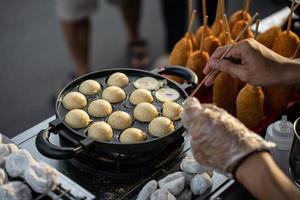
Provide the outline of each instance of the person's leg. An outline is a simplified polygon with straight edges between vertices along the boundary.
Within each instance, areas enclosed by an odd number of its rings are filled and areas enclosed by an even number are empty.
[[[172,50],[177,41],[181,39],[184,35],[186,31],[187,23],[186,24],[187,18],[187,0],[161,0],[162,4],[163,16],[166,29],[166,49],[169,54]]]
[[[90,26],[89,17],[96,11],[97,7],[97,0],[57,0],[57,14],[62,26],[63,31],[67,44],[69,50],[75,62],[76,67],[74,75],[76,76],[88,73],[90,69],[88,60],[89,54],[89,44]]]
[[[81,75],[82,75],[89,72],[90,68],[88,63],[89,49],[89,43],[90,27],[89,18],[84,18],[86,19],[82,19],[75,22],[69,22],[63,21],[61,22],[64,35],[68,45],[69,50],[75,61],[76,67],[76,74]]]
[[[141,4],[140,0],[128,0],[126,1],[120,5],[122,14],[128,34],[129,40],[129,42],[136,42],[141,40],[139,32],[140,15],[141,11]]]

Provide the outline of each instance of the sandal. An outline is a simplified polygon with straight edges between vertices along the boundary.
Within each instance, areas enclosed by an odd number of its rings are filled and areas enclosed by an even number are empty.
[[[148,54],[147,43],[146,41],[142,40],[136,42],[132,42],[128,44],[129,56],[129,64],[134,68],[144,68],[149,67],[150,63],[150,59]]]

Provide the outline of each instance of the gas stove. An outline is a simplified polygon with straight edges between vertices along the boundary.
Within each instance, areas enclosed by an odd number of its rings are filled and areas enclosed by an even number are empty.
[[[103,158],[99,157],[97,162],[95,162],[95,158],[92,159],[87,156],[83,156],[76,159],[64,160],[55,160],[47,158],[39,153],[35,146],[35,140],[36,136],[39,131],[48,127],[48,123],[56,118],[53,116],[29,129],[13,138],[11,139],[22,148],[27,149],[34,157],[47,163],[56,169],[70,179],[94,195],[96,199],[104,199],[108,200],[113,199],[134,199],[144,184],[153,179],[158,180],[165,176],[178,170],[181,161],[186,155],[190,153],[189,137],[185,136],[181,138],[173,144],[172,148],[167,148],[161,154],[153,156],[150,161],[144,162],[139,162],[138,164],[126,163],[119,163],[103,161]],[[196,198],[200,200],[205,199],[239,199],[240,195],[246,198],[248,194],[239,184],[234,181],[227,178],[221,174],[214,172],[213,179],[213,187],[204,194]],[[59,144],[59,139],[57,135],[52,135],[50,141],[55,144]]]

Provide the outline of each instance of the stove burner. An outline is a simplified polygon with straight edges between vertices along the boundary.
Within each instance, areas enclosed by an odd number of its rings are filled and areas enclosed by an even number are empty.
[[[168,163],[177,157],[182,150],[184,146],[185,137],[180,137],[173,143],[168,145],[166,148],[161,151],[145,153],[139,156],[132,156],[121,154],[105,154],[101,155],[89,154],[88,152],[79,154],[75,159],[70,159],[69,162],[77,168],[82,171],[89,173],[93,175],[99,175],[108,177],[113,178],[122,178],[131,177],[132,175],[136,176],[140,175],[145,177],[145,173],[149,173],[160,168],[164,165]]]

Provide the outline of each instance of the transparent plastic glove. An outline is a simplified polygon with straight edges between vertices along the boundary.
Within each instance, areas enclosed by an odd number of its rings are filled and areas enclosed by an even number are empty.
[[[212,168],[222,172],[233,173],[244,158],[257,151],[267,150],[270,148],[275,147],[275,144],[264,140],[258,135],[247,128],[239,121],[224,110],[212,104],[202,104],[195,98],[188,98],[183,106],[184,108],[181,117],[184,127],[188,130],[192,137],[191,144],[195,159],[201,164]]]

